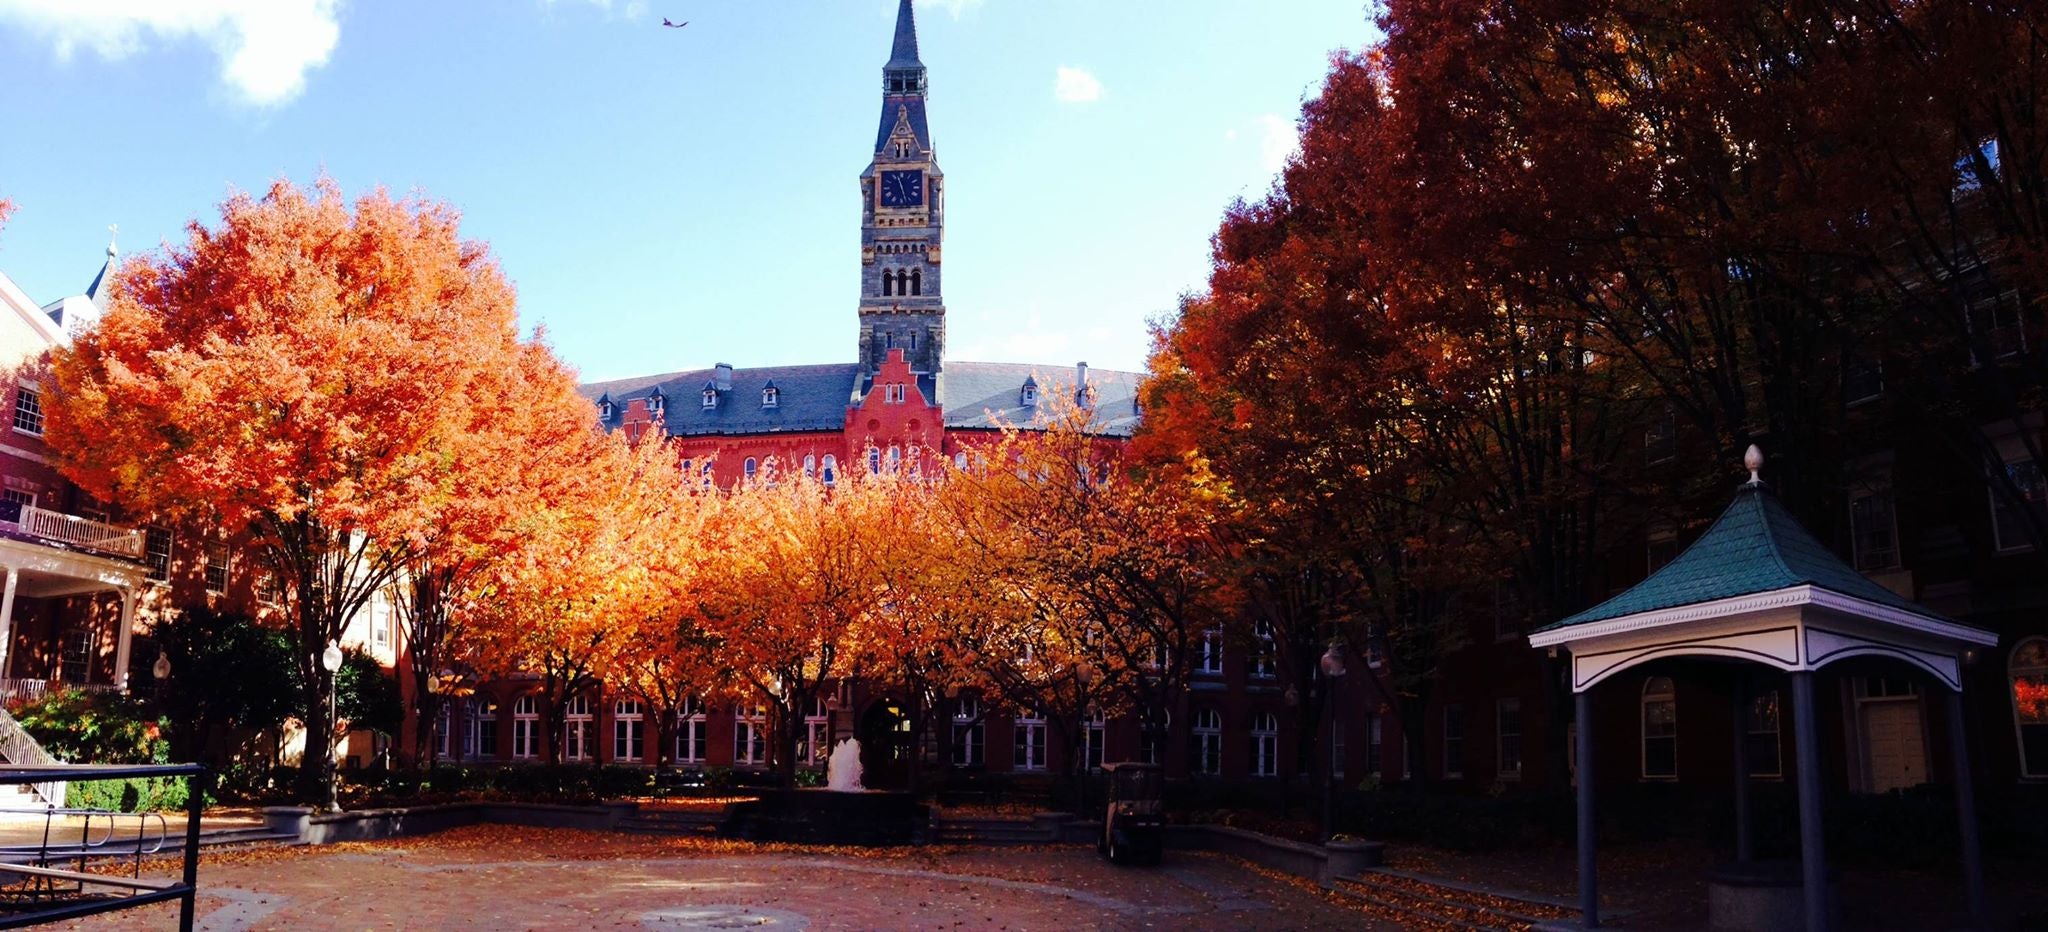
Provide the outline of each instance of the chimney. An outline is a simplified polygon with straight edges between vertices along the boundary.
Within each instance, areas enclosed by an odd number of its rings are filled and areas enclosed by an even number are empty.
[[[1082,407],[1092,407],[1091,393],[1088,382],[1088,364],[1084,361],[1076,363],[1076,378],[1075,397],[1076,403]]]
[[[721,362],[714,365],[714,376],[713,380],[715,387],[718,391],[729,391],[732,387],[733,368],[731,364]]]

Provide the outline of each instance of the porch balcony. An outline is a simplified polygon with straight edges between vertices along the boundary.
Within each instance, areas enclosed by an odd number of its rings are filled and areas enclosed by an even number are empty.
[[[82,683],[54,682],[49,679],[10,677],[0,679],[0,706],[11,708],[18,704],[34,703],[48,695],[53,686],[90,692],[99,691],[115,691],[119,688],[114,683]]]
[[[140,561],[145,554],[145,535],[143,530],[49,510],[10,501],[0,501],[0,533],[29,540]]]

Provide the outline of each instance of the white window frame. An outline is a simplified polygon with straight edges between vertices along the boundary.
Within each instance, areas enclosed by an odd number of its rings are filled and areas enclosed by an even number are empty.
[[[1773,752],[1770,769],[1760,769],[1758,755],[1755,748],[1747,748],[1745,752],[1747,776],[1754,779],[1780,779],[1784,776],[1782,731],[1783,705],[1779,691],[1774,688],[1759,692],[1749,697],[1744,707],[1744,724],[1746,739],[1755,744],[1761,736],[1768,735]],[[1766,708],[1770,710],[1767,723],[1759,713]]]
[[[743,461],[743,480],[746,482],[751,482],[756,478],[759,468],[759,463],[756,457],[748,456]]]
[[[571,697],[565,705],[562,738],[563,743],[561,760],[566,761],[581,761],[593,759],[595,750],[593,746],[595,717],[592,704],[587,694],[578,694]]]
[[[162,527],[150,526],[145,529],[145,564],[148,568],[147,572],[150,579],[156,582],[167,582],[173,562],[173,551],[175,544],[175,538],[173,532]],[[156,544],[161,541],[161,554]]]
[[[822,457],[819,476],[821,483],[828,488],[836,485],[838,467],[836,456],[827,454]]]
[[[767,707],[758,704],[751,707],[742,706],[735,709],[734,730],[733,767],[759,767],[767,765],[769,761],[767,737]]]
[[[512,757],[516,760],[532,760],[538,757],[538,749],[542,736],[540,731],[537,698],[529,693],[516,698],[513,707],[513,730]]]
[[[2044,709],[2042,720],[2038,722],[2024,722],[2021,710],[2020,683],[2022,679],[2028,680],[2030,689],[2037,688],[2048,692],[2048,637],[2038,636],[2024,637],[2017,643],[2009,657],[2008,672],[2008,696],[2013,705],[2016,745],[2021,778],[2029,781],[2048,780],[2048,759],[2030,760],[2027,753],[2026,731],[2028,727],[2048,729],[2048,709]],[[2039,650],[2038,656],[2022,656],[2023,651],[2031,652]],[[2048,697],[2044,697],[2043,702],[2048,704]]]
[[[1254,639],[1253,654],[1248,665],[1248,676],[1257,679],[1274,679],[1277,675],[1277,642],[1271,623],[1263,618],[1254,622],[1253,633]]]
[[[961,697],[956,702],[952,723],[952,748],[953,766],[960,767],[982,766],[985,762],[985,721],[981,720],[979,700],[974,697]]]
[[[679,763],[703,765],[708,747],[708,718],[705,704],[701,698],[692,697],[686,700],[679,711],[675,739],[674,758]]]
[[[779,389],[774,387],[768,387],[763,389],[762,394],[762,406],[765,408],[779,408]]]
[[[1023,709],[1013,718],[1013,766],[1015,770],[1033,772],[1047,770],[1047,723],[1043,714],[1033,709]]]
[[[640,763],[644,761],[645,750],[644,737],[644,706],[638,699],[622,698],[614,702],[612,760],[616,763]]]
[[[1260,712],[1254,714],[1250,732],[1251,758],[1249,775],[1253,777],[1273,777],[1277,775],[1278,750],[1278,719],[1272,712]]]
[[[830,753],[829,710],[821,697],[811,697],[805,708],[803,739],[799,751],[799,760],[811,766],[824,766]]]
[[[1197,675],[1212,676],[1220,676],[1223,672],[1223,648],[1221,631],[1214,629],[1209,629],[1202,632],[1197,655],[1197,665],[1194,671]]]
[[[1680,770],[1678,759],[1678,718],[1675,679],[1668,676],[1652,676],[1645,679],[1640,696],[1639,725],[1640,779],[1647,781],[1677,781]],[[1649,767],[1649,748],[1652,741],[1668,741],[1671,747],[1671,769],[1669,773],[1652,773]],[[1670,710],[1669,723],[1657,724],[1653,734],[1652,707],[1659,704],[1668,705]]]
[[[90,682],[98,643],[97,631],[91,625],[80,625],[64,629],[60,646],[59,667],[63,682],[72,685],[82,685]],[[78,671],[74,678],[73,671],[75,665]]]
[[[1194,740],[1192,771],[1204,775],[1218,775],[1221,771],[1223,732],[1221,714],[1215,708],[1204,708],[1196,711],[1192,724],[1192,733]]]
[[[38,383],[24,381],[17,382],[17,392],[11,420],[14,431],[27,436],[42,437],[45,429],[45,413],[40,400],[40,389]]]
[[[1084,717],[1083,747],[1084,761],[1087,772],[1093,773],[1100,770],[1105,760],[1106,734],[1106,716],[1101,710],[1092,710]]]
[[[1498,779],[1505,781],[1520,781],[1523,775],[1526,745],[1523,736],[1521,705],[1519,698],[1497,698],[1495,706],[1496,775]],[[1511,738],[1513,745],[1513,754],[1508,753]]]
[[[217,541],[208,541],[204,549],[203,581],[206,592],[216,595],[224,594],[231,581],[232,554],[225,542]]]
[[[475,697],[469,701],[466,715],[463,754],[464,759],[496,758],[498,752],[496,726],[498,709],[495,701],[485,697]]]

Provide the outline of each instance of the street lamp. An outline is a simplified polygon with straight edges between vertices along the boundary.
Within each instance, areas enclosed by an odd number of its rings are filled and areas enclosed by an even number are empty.
[[[167,679],[171,675],[172,666],[166,653],[160,650],[159,655],[152,666],[151,670],[153,679],[160,682]]]
[[[1323,774],[1323,812],[1322,841],[1327,844],[1334,834],[1333,792],[1334,772],[1337,766],[1336,729],[1334,694],[1336,683],[1347,673],[1343,659],[1341,642],[1333,639],[1319,661],[1319,666],[1324,679],[1324,716],[1329,719],[1328,726],[1330,730],[1327,746],[1328,759]]]
[[[320,766],[323,779],[323,792],[328,809],[339,810],[334,786],[333,745],[337,723],[336,701],[337,687],[334,676],[342,666],[344,656],[338,642],[329,642],[321,656],[321,666],[328,675],[329,709],[327,738],[328,746],[321,749]]]

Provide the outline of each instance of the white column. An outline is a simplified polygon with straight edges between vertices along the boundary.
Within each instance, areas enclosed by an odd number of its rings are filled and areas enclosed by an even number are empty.
[[[18,580],[18,569],[7,566],[4,587],[4,592],[0,592],[0,678],[5,678],[11,659],[12,612]]]
[[[121,607],[113,683],[117,690],[124,693],[128,691],[128,682],[136,596],[136,589],[131,586],[120,587]]]

